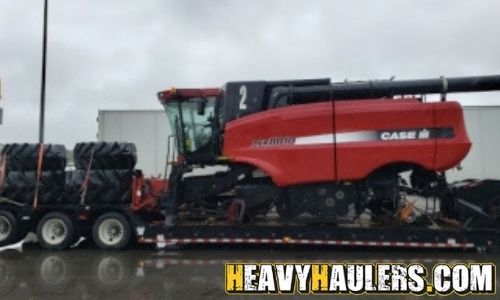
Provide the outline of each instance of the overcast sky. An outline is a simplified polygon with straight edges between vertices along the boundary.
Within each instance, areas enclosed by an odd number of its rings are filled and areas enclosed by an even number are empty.
[[[155,92],[172,87],[194,87],[221,86],[227,81],[249,79],[289,79],[330,77],[334,80],[388,78],[394,75],[399,79],[490,74],[500,74],[500,1],[492,0],[407,1],[403,0],[366,1],[340,0],[311,1],[233,0],[218,1],[116,0],[50,0],[49,19],[46,142],[62,142],[69,146],[78,141],[95,140],[97,131],[96,117],[99,109],[160,109]],[[0,126],[0,143],[20,141],[37,142],[41,62],[43,0],[0,0],[0,75],[2,79],[3,95],[0,105],[4,110],[4,124]],[[465,98],[468,104],[500,104],[500,93],[471,95]]]

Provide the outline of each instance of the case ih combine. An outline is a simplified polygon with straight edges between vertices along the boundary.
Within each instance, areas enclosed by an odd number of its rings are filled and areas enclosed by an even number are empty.
[[[92,239],[98,247],[105,249],[122,249],[131,242],[154,243],[161,247],[172,244],[283,244],[439,248],[466,248],[489,249],[498,246],[500,223],[500,180],[470,180],[454,183],[447,183],[445,172],[459,165],[471,148],[460,103],[445,100],[448,93],[493,91],[500,90],[500,76],[485,76],[401,81],[332,82],[328,79],[267,82],[263,81],[229,82],[221,89],[173,89],[157,94],[165,109],[174,134],[169,138],[168,165],[170,170],[168,179],[144,177],[140,171],[134,169],[136,159],[135,146],[127,143],[80,143],[74,149],[75,170],[66,172],[66,154],[63,146],[15,144],[6,145],[2,151],[0,219],[0,244],[16,242],[28,231],[35,231],[42,246],[49,249],[66,249],[82,235]],[[441,102],[425,102],[426,94],[441,94]],[[208,167],[215,171],[207,175],[203,169]]]

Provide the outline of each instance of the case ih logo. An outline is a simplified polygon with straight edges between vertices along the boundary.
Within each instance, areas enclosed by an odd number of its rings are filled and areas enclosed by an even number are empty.
[[[453,138],[454,136],[453,128],[418,128],[414,129],[405,129],[385,131],[380,131],[379,136],[380,140],[388,141],[395,140],[412,140],[423,139],[446,138]]]
[[[267,139],[255,140],[253,141],[251,146],[254,147],[269,147],[285,145],[291,145],[295,143],[295,137],[272,137]]]
[[[385,140],[397,140],[418,139],[429,139],[430,137],[430,132],[428,129],[424,129],[419,131],[414,130],[406,131],[385,131],[381,133],[380,134],[380,139]]]

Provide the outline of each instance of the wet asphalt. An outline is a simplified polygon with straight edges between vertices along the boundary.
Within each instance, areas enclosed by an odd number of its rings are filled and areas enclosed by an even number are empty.
[[[257,296],[226,295],[224,288],[224,263],[231,262],[323,262],[330,263],[377,262],[422,263],[427,266],[442,262],[493,262],[498,265],[500,258],[500,254],[479,254],[475,252],[370,249],[282,247],[223,247],[170,249],[161,251],[151,248],[136,248],[118,252],[101,251],[84,244],[78,248],[60,252],[43,251],[36,245],[26,245],[23,250],[8,250],[0,253],[0,299],[175,299],[220,299],[226,297],[237,299],[271,298],[276,296]],[[352,296],[319,296],[323,299],[352,299]],[[367,299],[384,299],[384,296],[367,295],[356,298]],[[413,296],[399,296],[392,299],[413,299]],[[299,298],[301,295],[294,295],[289,298]]]

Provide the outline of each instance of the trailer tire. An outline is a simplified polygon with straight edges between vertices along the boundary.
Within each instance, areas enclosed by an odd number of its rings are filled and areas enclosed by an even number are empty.
[[[76,234],[74,223],[70,217],[64,213],[58,212],[51,212],[44,216],[39,222],[37,226],[37,234],[38,240],[42,247],[49,250],[63,250],[70,246],[72,242],[74,242]]]
[[[129,243],[132,236],[131,227],[129,222],[126,217],[119,213],[113,212],[105,213],[96,220],[92,228],[92,233],[93,239],[97,247],[104,250],[123,250]]]
[[[0,246],[7,245],[16,242],[20,235],[19,223],[16,217],[10,212],[6,210],[0,210]]]

